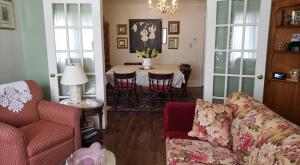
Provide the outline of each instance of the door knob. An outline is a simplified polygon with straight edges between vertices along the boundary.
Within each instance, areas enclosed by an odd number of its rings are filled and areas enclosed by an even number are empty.
[[[259,79],[263,79],[263,75],[258,75],[257,78]]]
[[[51,78],[55,77],[55,73],[50,73],[50,77],[53,77]]]

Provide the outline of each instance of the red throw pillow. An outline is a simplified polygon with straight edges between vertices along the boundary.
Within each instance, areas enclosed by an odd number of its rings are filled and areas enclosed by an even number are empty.
[[[213,144],[214,145],[216,145],[224,147],[230,147],[230,125],[232,118],[232,111],[230,107],[220,104],[211,104],[208,102],[198,99],[196,104],[194,120],[192,130],[187,134],[192,137],[196,137],[202,140],[206,140]]]

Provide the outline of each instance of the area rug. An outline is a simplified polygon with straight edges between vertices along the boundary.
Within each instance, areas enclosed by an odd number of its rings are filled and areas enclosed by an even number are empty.
[[[150,111],[149,102],[149,93],[146,88],[142,90],[138,90],[138,97],[139,99],[136,105],[136,107],[133,102],[125,101],[120,101],[117,105],[115,110],[113,107],[113,102],[111,94],[109,90],[106,91],[108,91],[107,96],[108,96],[107,103],[107,110],[110,111],[116,111],[121,112],[119,111],[129,112],[133,112],[131,111],[138,112],[148,112]],[[188,96],[182,96],[181,92],[178,90],[173,90],[172,93],[171,101],[176,102],[192,102],[197,98],[202,98],[202,88],[188,88]],[[166,97],[164,96],[158,96],[154,97],[157,98],[152,102],[151,111],[152,112],[163,112],[164,105],[167,103]]]

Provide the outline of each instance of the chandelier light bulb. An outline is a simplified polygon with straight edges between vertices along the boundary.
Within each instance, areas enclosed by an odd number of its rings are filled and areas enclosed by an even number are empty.
[[[168,17],[176,11],[178,7],[177,8],[176,0],[169,0],[169,3],[168,0],[157,0],[157,2],[153,4],[152,5],[152,0],[149,0],[148,3],[149,3],[149,7],[152,11],[157,17],[158,18],[165,20],[169,18]]]

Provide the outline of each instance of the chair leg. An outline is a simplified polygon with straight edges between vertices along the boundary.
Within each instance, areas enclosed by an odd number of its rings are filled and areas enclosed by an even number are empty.
[[[151,112],[152,104],[152,93],[150,91],[149,96],[149,112]]]
[[[114,109],[116,112],[117,108],[117,105],[119,102],[120,95],[120,91],[118,89],[117,91],[117,96]]]
[[[142,86],[138,86],[140,87],[140,92],[142,96],[143,93],[143,87]]]
[[[133,103],[135,108],[137,107],[137,103],[136,99],[137,99],[136,95],[136,91],[135,90],[131,90],[131,94],[130,97]]]
[[[113,110],[116,111],[116,104],[117,100],[116,96],[116,92],[117,91],[113,90]]]
[[[134,93],[136,101],[138,102],[139,100],[137,93],[137,91],[138,90],[134,89]]]
[[[168,91],[167,96],[168,94],[168,101],[171,102],[171,91],[172,90]]]
[[[193,103],[194,100],[191,94],[190,95],[190,91],[189,93],[187,87],[184,88],[186,94],[187,100],[188,101],[192,101]]]
[[[184,88],[182,86],[181,91],[182,100],[185,100],[186,94]]]

